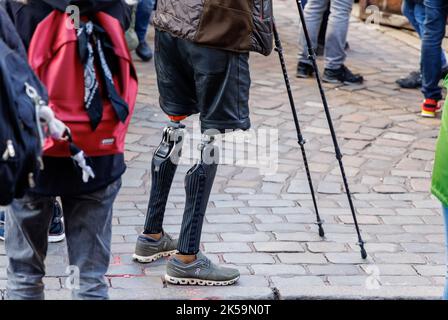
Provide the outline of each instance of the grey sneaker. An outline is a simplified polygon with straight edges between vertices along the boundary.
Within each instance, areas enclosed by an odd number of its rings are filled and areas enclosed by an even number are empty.
[[[171,284],[190,285],[213,286],[224,286],[231,285],[237,282],[240,276],[239,270],[219,266],[211,262],[206,256],[199,252],[195,261],[189,264],[185,264],[175,258],[170,259],[167,264],[167,273],[165,276],[165,280]]]
[[[142,235],[139,236],[137,240],[135,252],[133,256],[133,259],[141,263],[149,263],[157,260],[163,257],[170,256],[177,253],[176,246],[177,248],[177,240],[172,239],[172,237],[165,232],[162,237],[159,241],[155,241],[148,238]]]

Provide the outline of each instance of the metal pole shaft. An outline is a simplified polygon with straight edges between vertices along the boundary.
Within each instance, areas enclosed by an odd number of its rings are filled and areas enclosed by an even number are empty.
[[[349,187],[342,159],[343,157],[339,145],[333,123],[328,104],[317,64],[316,57],[308,31],[301,0],[296,0],[302,25],[303,31],[308,49],[308,54],[314,69],[319,90],[321,97],[332,138],[335,149],[336,157],[338,161],[344,185],[356,230],[358,238],[358,243],[361,249],[361,254],[363,259],[367,258],[367,253],[364,247],[364,241],[363,241],[358,222],[355,209]]]
[[[305,147],[306,142],[303,137],[301,130],[295,105],[295,103],[291,88],[290,82],[287,70],[286,63],[284,58],[282,44],[274,21],[273,25],[273,29],[275,42],[275,49],[278,53],[283,74],[287,90],[289,100],[297,133],[298,144],[300,145],[301,150],[307,177],[315,212],[317,221],[316,223],[319,229],[319,235],[323,238],[325,234],[322,226],[323,222],[320,217],[317,202],[310,171],[306,154]]]

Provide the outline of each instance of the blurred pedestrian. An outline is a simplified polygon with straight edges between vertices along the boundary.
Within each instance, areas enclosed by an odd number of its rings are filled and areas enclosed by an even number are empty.
[[[426,11],[425,6],[423,0],[404,0],[402,6],[402,11],[404,15],[409,21],[417,33],[420,39],[422,39],[424,32],[424,24],[426,15]],[[417,71],[413,71],[407,76],[396,81],[399,86],[403,88],[407,88],[411,89],[416,88],[420,88],[422,85],[422,75],[420,69]],[[442,73],[441,77],[444,78],[448,71],[448,67],[445,52],[441,49],[441,57]]]
[[[422,85],[422,92],[425,99],[422,105],[422,116],[432,118],[436,116],[436,111],[440,108],[442,97],[442,90],[439,86],[439,82],[442,76],[442,72],[443,62],[441,58],[442,52],[442,42],[444,38],[446,30],[446,25],[448,14],[448,4],[446,0],[424,0],[425,10],[426,13],[424,23],[422,40],[421,59]]]
[[[147,62],[151,60],[153,56],[153,53],[151,48],[147,41],[147,34],[150,22],[151,16],[154,6],[154,0],[139,0],[136,13],[135,22],[135,31],[137,35],[139,43],[136,49],[136,53],[143,61]]]
[[[315,51],[318,46],[318,39],[324,17],[330,5],[330,11],[326,33],[326,37],[324,53],[325,59],[325,68],[323,76],[323,81],[331,83],[342,83],[348,85],[362,84],[364,79],[361,75],[352,73],[345,65],[346,55],[345,49],[346,49],[350,15],[352,10],[353,0],[308,0],[305,9],[305,18],[308,28],[309,34]],[[299,43],[300,47],[299,60],[297,70],[297,77],[302,78],[307,78],[313,76],[314,72],[311,62],[308,56],[308,51],[303,30],[301,30]]]

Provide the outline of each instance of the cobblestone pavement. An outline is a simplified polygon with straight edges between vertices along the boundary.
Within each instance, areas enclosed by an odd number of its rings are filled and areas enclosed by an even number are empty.
[[[174,287],[163,282],[165,260],[143,266],[131,260],[137,234],[142,231],[149,190],[149,165],[152,153],[159,142],[166,117],[159,110],[154,68],[151,64],[137,63],[141,86],[137,109],[127,140],[126,157],[129,167],[124,179],[124,184],[115,206],[113,237],[113,258],[108,275],[113,299],[214,298],[274,298],[377,297],[432,298],[441,295],[445,271],[443,224],[439,203],[429,195],[430,178],[434,155],[434,147],[440,121],[419,118],[420,93],[416,90],[399,90],[393,81],[417,68],[419,55],[417,39],[402,32],[388,29],[374,30],[353,18],[349,38],[348,65],[365,76],[367,81],[363,87],[325,86],[344,155],[344,159],[369,254],[367,261],[361,260],[353,226],[324,114],[314,80],[291,79],[303,128],[322,215],[325,220],[326,239],[322,241],[317,234],[311,200],[305,180],[304,170],[277,56],[264,57],[253,54],[251,59],[253,84],[251,95],[251,117],[254,128],[279,129],[279,165],[276,175],[262,175],[256,167],[224,165],[219,169],[204,227],[203,249],[215,262],[238,267],[243,275],[239,284],[229,288],[212,288]],[[294,0],[276,0],[276,14],[286,53],[289,71],[294,75],[297,50],[296,42],[298,22]],[[65,244],[50,245],[46,281],[48,298],[62,299],[69,297],[69,291],[63,288],[66,265]],[[165,222],[166,231],[176,234],[179,230],[184,203],[183,177],[190,164],[180,166],[170,197]],[[4,246],[0,245],[0,279],[6,279]],[[194,117],[186,122],[190,127],[199,120]],[[5,280],[0,280],[0,288],[5,287]]]

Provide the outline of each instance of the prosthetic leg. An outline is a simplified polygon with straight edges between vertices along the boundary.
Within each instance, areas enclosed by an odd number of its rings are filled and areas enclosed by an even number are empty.
[[[169,193],[171,187],[181,154],[184,136],[184,130],[185,126],[179,122],[171,121],[168,126],[164,129],[162,141],[154,154],[151,167],[152,179],[150,197],[146,219],[144,233],[147,234],[154,234],[161,233],[166,205]]]
[[[192,255],[198,253],[203,223],[204,218],[209,198],[217,170],[219,159],[219,150],[217,146],[213,145],[215,139],[214,136],[204,134],[199,148],[201,152],[201,158],[199,162],[188,171],[185,179],[186,199],[185,209],[178,244],[178,251],[182,254]]]

